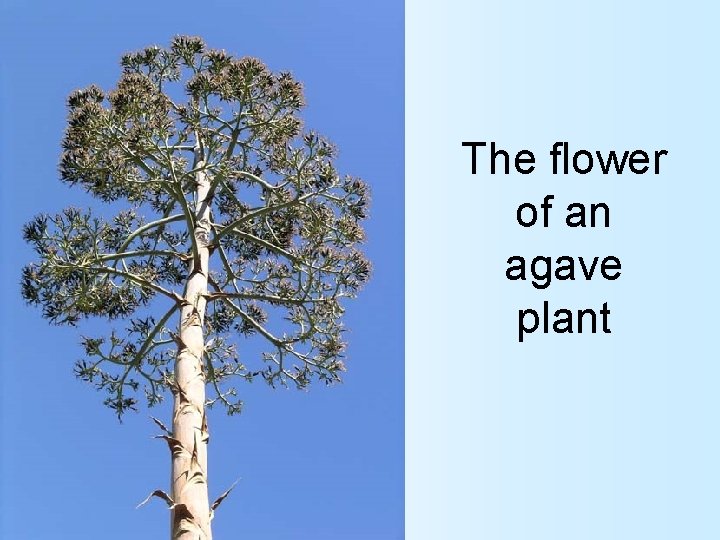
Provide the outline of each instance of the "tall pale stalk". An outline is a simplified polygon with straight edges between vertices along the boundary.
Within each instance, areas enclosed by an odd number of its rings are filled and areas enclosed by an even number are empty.
[[[172,432],[174,439],[172,447],[172,498],[175,505],[172,512],[172,540],[197,539],[200,531],[200,537],[208,540],[212,539],[207,478],[207,450],[209,437],[205,413],[205,378],[203,366],[204,342],[203,324],[205,315],[209,262],[208,240],[210,236],[210,183],[203,168],[204,164],[202,153],[198,142],[195,152],[196,182],[196,209],[194,234],[197,250],[192,259],[181,310],[178,351],[175,367],[176,387],[174,393]]]

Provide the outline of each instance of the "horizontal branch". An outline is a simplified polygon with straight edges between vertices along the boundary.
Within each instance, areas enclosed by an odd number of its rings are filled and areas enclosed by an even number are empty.
[[[133,251],[99,255],[96,260],[99,262],[111,261],[134,257],[157,256],[169,256],[176,257],[184,262],[192,258],[187,254],[169,250],[161,250],[153,249],[151,250],[137,250]]]
[[[226,225],[220,228],[216,232],[215,238],[218,240],[230,233],[237,232],[236,228],[244,223],[267,214],[302,203],[313,195],[317,195],[314,193],[296,197],[283,203],[277,205],[261,207],[247,213],[241,217]]]
[[[177,303],[181,303],[182,299],[178,294],[170,291],[161,286],[133,273],[104,266],[97,267],[93,266],[66,264],[57,264],[57,268],[66,268],[74,270],[83,270],[91,273],[106,274],[122,278],[133,282],[142,287],[148,288],[165,296]]]
[[[185,217],[183,214],[176,214],[146,224],[140,227],[128,235],[128,236],[118,251],[122,252],[126,250],[134,238],[150,230],[173,222],[180,221]]]
[[[209,301],[227,298],[247,300],[257,300],[280,304],[286,304],[300,306],[307,304],[320,303],[335,299],[344,297],[346,295],[337,295],[331,298],[319,297],[321,298],[305,298],[303,299],[283,297],[275,295],[268,295],[252,293],[246,293],[219,292],[215,293],[210,293],[204,296]]]

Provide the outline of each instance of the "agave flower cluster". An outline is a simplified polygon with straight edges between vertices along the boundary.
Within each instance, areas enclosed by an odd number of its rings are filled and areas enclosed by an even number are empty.
[[[61,181],[81,188],[106,203],[93,211],[69,207],[55,215],[40,215],[25,226],[24,236],[37,252],[37,260],[23,269],[22,294],[29,303],[41,306],[44,316],[54,323],[74,325],[91,316],[111,319],[115,329],[83,340],[85,357],[76,364],[76,374],[107,392],[106,403],[120,414],[138,404],[138,392],[144,392],[150,405],[160,402],[165,391],[173,388],[173,366],[184,289],[201,245],[210,252],[203,366],[206,380],[215,390],[212,402],[222,402],[231,414],[241,407],[231,380],[261,377],[269,383],[305,387],[315,378],[332,384],[344,369],[343,299],[353,297],[369,277],[370,264],[356,247],[365,239],[361,223],[366,216],[369,196],[366,184],[357,178],[340,176],[334,165],[335,148],[314,132],[304,132],[298,113],[303,106],[302,86],[288,73],[273,73],[255,58],[234,58],[222,51],[208,49],[200,38],[176,37],[169,48],[154,47],[122,57],[122,74],[115,88],[107,93],[95,86],[74,92],[68,99],[69,114],[60,166]],[[196,199],[196,177],[200,171],[209,179],[210,193],[202,202]],[[204,234],[198,237],[198,216],[211,216],[202,222]],[[255,357],[239,356],[237,350],[258,351]]]

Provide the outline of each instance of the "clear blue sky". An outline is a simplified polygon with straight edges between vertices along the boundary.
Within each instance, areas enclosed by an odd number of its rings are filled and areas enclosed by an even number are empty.
[[[245,386],[245,413],[229,419],[218,409],[211,418],[210,477],[211,497],[220,493],[238,477],[242,478],[231,497],[221,505],[213,525],[216,538],[261,540],[400,539],[403,528],[403,3],[395,0],[222,2],[25,2],[4,0],[0,9],[0,128],[0,168],[2,256],[1,433],[2,476],[0,536],[17,540],[53,538],[91,539],[162,538],[167,535],[168,514],[159,500],[137,511],[133,507],[155,488],[167,488],[169,461],[164,443],[150,439],[156,432],[146,413],[130,414],[122,425],[101,403],[102,396],[72,376],[72,363],[81,356],[78,333],[70,328],[49,326],[36,309],[24,306],[19,293],[19,272],[33,255],[21,240],[21,226],[35,214],[92,202],[86,195],[59,182],[56,170],[65,118],[65,98],[73,89],[95,83],[107,89],[117,80],[120,54],[152,44],[166,45],[174,34],[201,35],[209,45],[242,56],[258,56],[274,70],[289,69],[304,83],[307,98],[306,123],[329,137],[340,147],[340,170],[366,178],[374,189],[367,250],[375,269],[372,281],[347,312],[350,365],[344,384],[328,389],[318,385],[306,393]]]

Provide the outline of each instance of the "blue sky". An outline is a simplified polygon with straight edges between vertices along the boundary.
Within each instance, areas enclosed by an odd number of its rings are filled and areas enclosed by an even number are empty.
[[[373,188],[373,203],[366,250],[375,267],[372,281],[348,310],[349,369],[344,384],[332,388],[312,387],[308,393],[270,389],[260,385],[245,388],[245,413],[229,419],[219,410],[213,411],[209,469],[211,496],[219,494],[237,478],[242,480],[220,508],[213,525],[216,538],[290,539],[397,539],[403,536],[403,3],[397,1],[333,2],[329,1],[203,2],[49,3],[5,0],[0,8],[0,37],[3,53],[0,62],[0,176],[1,232],[5,254],[0,261],[3,289],[1,362],[2,476],[0,536],[13,539],[70,538],[76,539],[157,538],[167,534],[168,515],[160,501],[135,511],[135,505],[155,488],[166,488],[170,464],[165,446],[151,438],[156,432],[145,411],[130,415],[120,425],[97,392],[72,376],[72,364],[81,355],[78,332],[70,328],[49,326],[36,309],[24,306],[19,293],[19,271],[33,256],[21,239],[21,225],[38,212],[52,212],[66,206],[93,204],[86,195],[59,182],[56,170],[65,118],[65,98],[73,89],[93,83],[109,89],[118,77],[120,54],[152,44],[166,45],[174,34],[201,35],[209,45],[239,55],[258,56],[274,70],[291,70],[304,84],[308,105],[304,114],[305,123],[332,139],[340,147],[339,169],[367,179]]]

